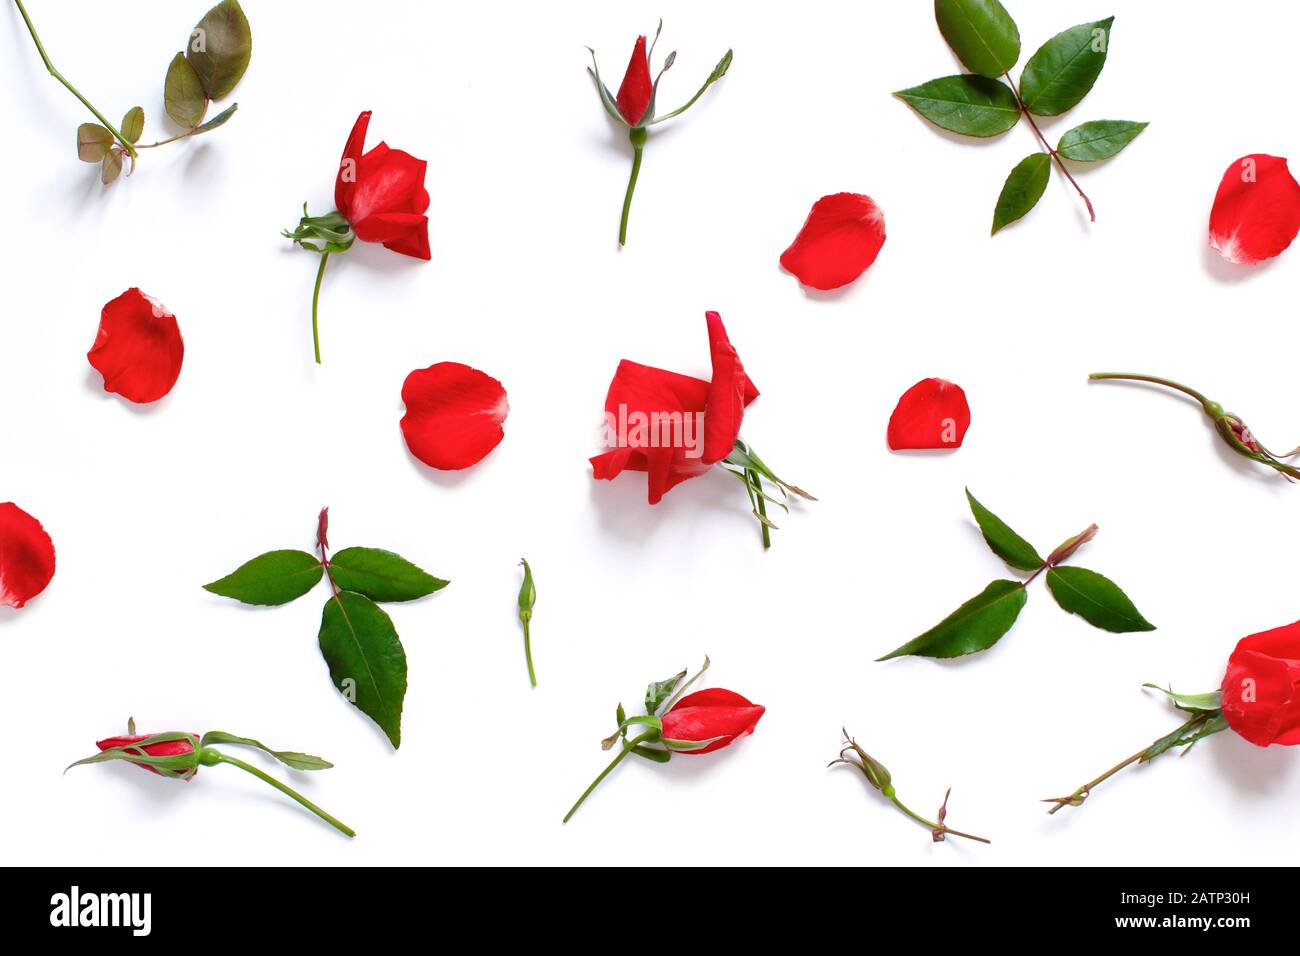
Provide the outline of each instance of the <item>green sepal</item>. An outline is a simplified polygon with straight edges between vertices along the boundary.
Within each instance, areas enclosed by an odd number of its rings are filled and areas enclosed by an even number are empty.
[[[1221,691],[1217,690],[1212,692],[1197,694],[1178,694],[1169,689],[1163,688],[1153,683],[1143,683],[1143,687],[1157,690],[1167,696],[1178,709],[1190,712],[1206,712],[1217,711],[1221,709]]]
[[[644,701],[647,714],[654,715],[666,700],[671,697],[674,691],[687,674],[688,670],[684,669],[677,674],[665,680],[651,682],[647,687]]]
[[[319,757],[299,752],[277,751],[254,739],[241,737],[218,731],[210,731],[204,734],[200,742],[200,747],[206,747],[211,744],[228,744],[254,747],[270,755],[291,768],[304,771],[312,771],[332,768],[333,764]]]
[[[688,752],[701,750],[721,740],[727,739],[725,734],[699,741],[692,741],[661,738],[663,745],[673,752]]]
[[[965,493],[972,513],[988,546],[1011,567],[1025,571],[1036,571],[1045,563],[1030,543],[1025,540],[997,516],[986,508],[966,489]]]
[[[643,125],[651,126],[670,119],[683,113],[697,101],[711,85],[725,76],[729,69],[733,58],[733,51],[728,49],[698,91],[685,104],[669,113],[651,120]]]
[[[1185,724],[1153,743],[1142,755],[1140,762],[1145,763],[1173,748],[1183,746],[1189,748],[1203,738],[1224,730],[1229,726],[1225,717],[1220,713],[1209,718],[1192,733],[1187,733],[1187,725]]]
[[[670,761],[672,755],[672,751],[642,745],[638,745],[631,750],[633,754],[658,763],[666,763]]]

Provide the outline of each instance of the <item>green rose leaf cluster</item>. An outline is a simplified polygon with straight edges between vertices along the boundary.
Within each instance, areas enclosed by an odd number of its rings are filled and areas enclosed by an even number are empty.
[[[255,557],[226,576],[203,586],[210,592],[254,605],[272,606],[285,604],[305,595],[324,578],[328,578],[332,591],[323,608],[318,642],[336,690],[379,725],[395,748],[400,747],[402,706],[407,687],[407,663],[404,649],[391,618],[378,604],[412,601],[442,589],[450,582],[433,576],[399,555],[379,548],[349,547],[328,556],[328,508],[320,514],[317,538],[320,557],[300,550],[275,550]]]
[[[1034,547],[966,491],[969,505],[986,543],[1010,568],[1031,573],[1025,581],[1000,579],[993,582],[934,627],[878,660],[913,655],[947,659],[982,651],[994,645],[1011,629],[1027,601],[1027,585],[1045,571],[1048,590],[1062,609],[1079,616],[1095,627],[1117,633],[1155,630],[1126,595],[1111,579],[1085,568],[1060,565],[1094,537],[1098,530],[1095,524],[1067,540],[1043,559]]]
[[[1092,88],[1100,74],[1108,53],[1113,17],[1071,27],[1048,40],[1025,63],[1018,87],[1009,74],[1021,55],[1019,28],[999,0],[935,0],[935,15],[940,32],[969,73],[943,77],[894,93],[927,119],[950,132],[981,138],[998,136],[1010,130],[1024,116],[1043,149],[1021,160],[1011,171],[996,202],[991,230],[993,234],[1027,214],[1038,203],[1049,181],[1053,162],[1077,190],[1095,221],[1094,209],[1064,161],[1090,163],[1114,157],[1146,127],[1145,121],[1105,120],[1087,122],[1068,130],[1052,148],[1033,118],[1058,116],[1076,106]]]

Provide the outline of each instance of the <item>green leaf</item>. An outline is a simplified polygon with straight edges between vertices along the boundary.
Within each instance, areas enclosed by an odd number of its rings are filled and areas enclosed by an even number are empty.
[[[966,68],[985,77],[996,78],[1007,72],[1015,65],[1020,53],[1020,36],[1015,22],[998,0],[935,0],[935,16],[941,34]]]
[[[1031,154],[1015,166],[1005,182],[996,204],[991,233],[995,234],[1003,228],[1027,214],[1039,200],[1043,194],[1050,176],[1050,156],[1042,152]]]
[[[638,745],[631,751],[636,755],[658,763],[666,763],[670,761],[672,755],[671,751],[643,745]]]
[[[997,642],[1014,624],[1027,599],[1026,590],[1020,582],[1005,580],[994,580],[978,595],[968,601],[933,628],[877,660],[882,661],[897,657],[911,655],[944,658],[956,657],[987,649]]]
[[[330,559],[330,570],[336,584],[343,590],[353,591],[380,602],[392,602],[409,601],[425,596],[446,586],[449,582],[432,576],[397,554],[383,549],[351,547],[340,551]]]
[[[198,76],[183,54],[177,53],[168,67],[164,87],[164,104],[167,115],[180,126],[193,129],[201,122],[207,107],[207,101]]]
[[[898,91],[893,94],[905,101],[927,119],[944,129],[973,137],[991,137],[1005,132],[1015,125],[1020,116],[1019,105],[1012,90],[1003,83],[979,75],[961,74],[932,80],[915,87]]]
[[[138,141],[143,132],[145,120],[145,115],[142,107],[137,106],[130,109],[123,118],[120,130],[125,139],[134,145]]]
[[[1179,694],[1152,683],[1143,683],[1143,687],[1154,689],[1164,694],[1180,709],[1187,711],[1217,711],[1221,709],[1221,691],[1216,691],[1198,694]]]
[[[652,682],[647,687],[644,704],[647,714],[654,715],[662,704],[670,697],[682,680],[686,677],[687,672],[684,668],[681,672],[665,680]]]
[[[1045,563],[1032,546],[995,515],[987,509],[966,489],[966,494],[972,512],[989,547],[1010,566],[1019,570],[1032,571],[1039,569]]]
[[[234,114],[238,108],[237,103],[224,110],[195,129],[195,134],[200,134],[208,132],[217,128],[225,124]]]
[[[245,563],[229,575],[203,587],[210,592],[235,599],[247,604],[264,605],[279,605],[287,603],[305,594],[322,579],[323,569],[318,559],[307,552],[293,550],[278,550],[265,553]]]
[[[691,107],[706,91],[713,84],[725,76],[731,65],[733,58],[733,51],[728,49],[698,91],[682,106],[662,116],[654,118],[643,125],[652,126],[681,114]]]
[[[329,599],[324,608],[319,636],[319,644],[334,684],[341,694],[378,724],[396,748],[400,746],[400,726],[403,701],[407,686],[407,665],[404,650],[390,618],[379,606],[363,595],[345,590]]]
[[[204,15],[191,34],[185,54],[208,98],[218,100],[229,94],[241,79],[251,59],[252,38],[249,23],[237,0],[223,0]]]
[[[1068,566],[1051,568],[1046,577],[1047,585],[1057,602],[1064,610],[1078,615],[1095,627],[1118,633],[1155,630],[1154,626],[1145,620],[1131,601],[1117,585],[1099,573],[1080,567]]]
[[[201,740],[201,746],[205,747],[211,744],[229,744],[249,746],[262,750],[293,769],[311,771],[333,768],[333,764],[319,757],[298,752],[277,751],[254,739],[241,737],[218,731],[211,731],[204,734]]]
[[[107,128],[95,123],[82,123],[77,130],[77,144],[78,156],[82,161],[90,163],[98,163],[102,161],[114,142],[114,136]]]
[[[1059,154],[1070,160],[1092,162],[1107,159],[1117,154],[1148,126],[1147,122],[1101,120],[1084,123],[1066,132],[1059,141],[1057,150]]]
[[[104,156],[102,162],[101,180],[104,185],[108,185],[117,179],[121,173],[123,162],[121,150],[112,146]]]
[[[1027,62],[1021,75],[1020,94],[1026,108],[1035,115],[1056,116],[1075,106],[1092,88],[1105,63],[1108,49],[1110,28],[1114,17],[1105,20],[1078,25],[1058,34],[1043,45]]]

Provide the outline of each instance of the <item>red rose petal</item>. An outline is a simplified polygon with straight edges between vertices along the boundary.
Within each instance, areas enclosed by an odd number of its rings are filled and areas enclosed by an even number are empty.
[[[706,312],[712,367],[712,378],[709,387],[704,426],[703,462],[716,463],[731,453],[739,433],[746,405],[759,394],[747,377],[735,348],[731,345],[719,314],[715,312]]]
[[[887,433],[888,446],[893,450],[910,449],[960,448],[970,423],[970,412],[964,391],[959,386],[940,378],[928,378],[917,383],[906,391],[900,399],[890,418]]]
[[[20,608],[46,588],[55,572],[55,552],[51,539],[38,521],[11,502],[0,503],[0,605]]]
[[[616,97],[616,102],[620,113],[628,124],[635,126],[643,119],[648,108],[652,94],[653,82],[651,78],[646,47],[646,36],[639,36],[634,46],[634,50]]]
[[[159,302],[136,288],[131,288],[103,307],[97,338],[87,357],[91,365],[103,375],[105,391],[117,393],[135,403],[147,403],[159,400],[173,388],[180,374],[184,352],[184,345],[175,316]]]
[[[371,113],[365,110],[360,114],[346,143],[336,178],[335,197],[337,209],[351,224],[358,238],[366,242],[378,242],[393,251],[424,260],[430,259],[427,211],[430,198],[424,186],[428,163],[402,150],[391,149],[382,141],[366,153],[363,149]]]
[[[500,382],[481,371],[459,363],[444,362],[410,373],[404,383],[401,395],[407,409],[400,424],[408,447],[415,457],[431,467],[442,470],[460,470],[475,464],[487,455],[505,437],[501,426],[509,411],[506,392]]]
[[[792,245],[781,255],[780,264],[806,285],[819,290],[835,289],[854,281],[874,262],[886,238],[883,212],[870,197],[861,194],[839,193],[818,199]]]
[[[1209,244],[1229,261],[1241,264],[1253,264],[1276,256],[1288,247],[1300,230],[1300,185],[1289,171],[1286,159],[1265,154],[1251,154],[1236,161],[1227,168],[1218,189],[1209,220]]]

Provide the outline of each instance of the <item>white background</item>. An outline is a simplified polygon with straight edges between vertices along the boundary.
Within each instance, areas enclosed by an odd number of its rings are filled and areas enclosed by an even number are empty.
[[[944,135],[889,93],[958,70],[925,2],[780,3],[246,3],[256,43],[234,120],[210,136],[145,153],[136,174],[105,190],[74,154],[74,127],[90,117],[43,69],[12,5],[0,13],[4,301],[0,316],[0,494],[42,519],[59,551],[52,586],[22,612],[1,608],[4,859],[16,863],[429,863],[1212,864],[1277,862],[1294,856],[1300,753],[1253,747],[1230,733],[1112,780],[1082,809],[1047,817],[1037,799],[1070,790],[1179,722],[1142,681],[1211,691],[1239,637],[1300,617],[1293,556],[1298,488],[1227,453],[1196,408],[1170,394],[1086,383],[1088,371],[1130,369],[1178,377],[1230,405],[1274,448],[1300,440],[1294,345],[1295,250],[1259,269],[1231,267],[1206,250],[1207,211],[1224,168],[1242,153],[1295,153],[1293,46],[1300,10],[1287,3],[1011,2],[1028,54],[1058,30],[1116,13],[1110,58],[1093,92],[1047,135],[1093,118],[1152,121],[1120,157],[1078,174],[1098,209],[1095,225],[1059,175],[1028,219],[990,240],[991,209],[1007,170],[1036,147],[1026,125],[988,143]],[[620,357],[707,377],[706,309],[718,309],[761,395],[742,432],[774,468],[821,498],[784,520],[765,554],[739,483],[720,472],[681,486],[650,509],[642,475],[595,483],[588,467],[607,384]],[[333,544],[390,547],[453,584],[425,601],[390,607],[411,666],[400,752],[332,691],[315,639],[326,586],[285,608],[249,609],[199,588],[262,550],[311,546],[316,511],[331,505]],[[1009,571],[984,547],[962,498],[965,485],[1042,551],[1096,520],[1102,531],[1074,560],[1116,579],[1159,631],[1112,636],[1060,611],[1038,581],[1017,627],[992,651],[951,664],[918,659],[871,663]],[[429,160],[431,263],[360,244],[331,263],[322,298],[323,368],[310,363],[309,304],[316,259],[280,238],[306,201],[325,212],[342,143],[360,109],[374,110],[370,135]],[[56,64],[113,118],[140,102],[150,140],[172,132],[160,104],[165,67],[207,5],[157,0],[125,7],[30,0],[29,9]],[[602,765],[615,704],[709,653],[710,679],[768,707],[755,735],[716,755],[623,764],[567,827],[559,818]],[[182,785],[119,764],[60,771],[134,714],[143,731],[222,729],[328,757],[337,769],[293,782],[359,831],[349,842],[252,778],[217,767]],[[501,379],[512,403],[503,444],[467,473],[435,474],[408,456],[398,427],[405,374],[444,359],[468,363]],[[176,312],[188,346],[179,385],[158,405],[140,409],[104,392],[86,360],[103,303],[136,284]],[[660,92],[664,110],[683,102],[731,45],[733,70],[693,110],[650,135],[625,250],[614,243],[631,150],[604,113],[585,70],[589,43],[616,88],[634,38],[665,17],[658,55],[681,51]],[[874,268],[841,294],[807,294],[777,263],[816,198],[840,190],[868,192],[885,210],[889,238]],[[897,396],[927,375],[961,383],[974,411],[965,447],[951,454],[890,454],[883,438]],[[891,769],[904,799],[928,814],[952,784],[949,822],[995,842],[934,844],[848,770],[826,771],[844,724]],[[536,691],[528,687],[515,609],[521,554],[536,568]]]

